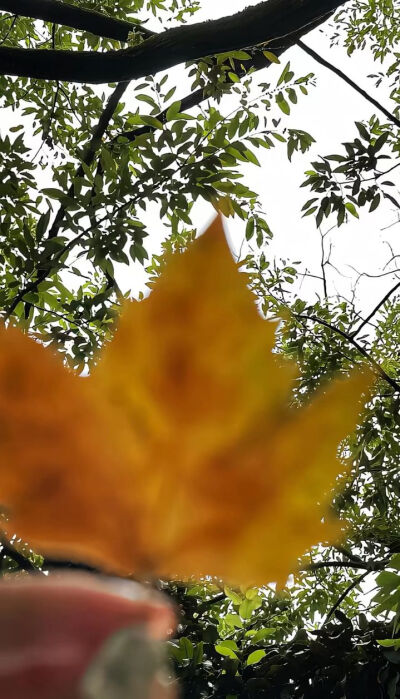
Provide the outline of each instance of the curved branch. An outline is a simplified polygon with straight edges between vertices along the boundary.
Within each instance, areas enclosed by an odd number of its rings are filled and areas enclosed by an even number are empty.
[[[257,71],[271,65],[271,61],[261,52],[258,52],[252,56],[251,61],[246,62],[246,68],[238,61],[234,61],[235,65],[235,72],[242,78],[247,75],[250,69]],[[185,112],[199,105],[208,98],[203,87],[184,97],[181,101],[180,111]],[[132,130],[121,132],[111,140],[114,141],[121,137],[126,138],[131,142],[135,140],[139,135],[155,131],[155,127],[150,125],[143,125]],[[269,44],[268,49],[277,57],[284,53],[287,49],[294,45],[299,35],[298,31],[292,38],[292,35],[278,45]],[[158,114],[156,118],[162,123],[166,123],[166,117],[169,107],[166,107],[163,111]],[[228,76],[227,81],[228,84],[233,83]]]
[[[222,592],[216,595],[210,599],[208,600],[203,601],[198,607],[196,611],[197,614],[201,615],[205,612],[209,610],[209,608],[213,606],[215,604],[217,604],[226,599],[226,593]]]
[[[275,41],[268,43],[268,50],[274,54],[278,58],[290,48],[296,44],[301,36],[316,28],[331,16],[333,12],[330,12],[317,18],[306,27],[302,27],[295,32],[284,36]],[[245,77],[250,71],[255,72],[269,67],[272,62],[261,50],[255,51],[250,51],[251,59],[245,62],[233,59],[236,74],[241,78]],[[203,87],[184,97],[181,101],[180,111],[185,112],[194,107],[199,105],[208,98]],[[112,141],[116,140],[120,137],[127,138],[130,142],[134,141],[137,136],[155,131],[155,127],[149,125],[145,125],[128,131],[120,132]],[[162,112],[157,115],[157,119],[162,123],[166,122],[167,107]],[[228,84],[232,82],[228,75],[226,78]]]
[[[0,47],[0,74],[21,76],[49,80],[58,80],[94,84],[125,81],[151,75],[184,62],[206,56],[240,49],[244,46],[254,46],[284,37],[312,24],[319,18],[335,10],[349,0],[268,0],[234,15],[211,21],[176,27],[148,39],[141,44],[122,51],[112,51],[104,53],[43,50]]]
[[[128,22],[110,17],[97,11],[85,9],[56,0],[0,0],[0,11],[4,11],[19,15],[63,25],[74,29],[86,31],[99,36],[117,40],[126,42],[130,31],[134,30],[147,38],[155,34],[139,24]]]

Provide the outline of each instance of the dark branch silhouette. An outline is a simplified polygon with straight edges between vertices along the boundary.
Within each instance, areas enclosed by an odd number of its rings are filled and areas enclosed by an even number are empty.
[[[301,49],[322,65],[334,73],[343,80],[356,91],[379,110],[393,123],[398,127],[400,127],[400,119],[399,119],[389,111],[379,102],[363,89],[341,70],[322,57],[316,52],[301,41],[300,39],[297,44]]]
[[[133,29],[148,39],[154,33],[137,23],[116,19],[97,11],[82,8],[56,0],[0,0],[0,11],[5,11],[16,15],[28,17],[66,26],[74,29],[86,31],[99,36],[114,39],[123,42],[127,41],[129,34]]]
[[[309,572],[313,572],[317,570],[328,568],[342,568],[359,569],[369,571],[369,572],[382,570],[387,564],[388,560],[380,561],[374,561],[370,562],[366,561],[341,561],[329,560],[327,561],[320,561],[308,565],[301,569],[301,571]]]
[[[332,607],[326,616],[322,626],[323,628],[326,624],[335,613],[338,609],[344,600],[354,588],[358,586],[372,571],[371,570],[367,570],[357,577],[344,591],[340,596],[336,602]]]
[[[125,81],[151,75],[187,61],[224,52],[242,49],[244,44],[249,47],[279,39],[307,27],[318,19],[335,10],[349,0],[269,0],[234,15],[215,20],[176,27],[151,37],[140,44],[121,51],[112,51],[103,53],[0,47],[0,74],[51,80],[58,80],[94,84]]]
[[[127,87],[128,83],[119,83],[110,96],[97,124],[81,164],[77,168],[75,175],[66,195],[72,199],[74,198],[74,181],[76,177],[80,177],[84,175],[84,170],[83,165],[90,166],[93,161],[107,127],[123,94]],[[13,312],[18,304],[24,297],[28,293],[36,290],[40,283],[46,279],[52,271],[55,262],[59,260],[63,253],[69,248],[68,244],[58,252],[56,258],[50,259],[48,265],[38,271],[37,277],[26,285],[13,299],[6,311],[5,317],[8,318]],[[62,203],[58,210],[51,226],[47,234],[47,238],[51,239],[57,236],[66,212],[66,208]]]
[[[374,308],[369,314],[352,333],[353,339],[369,322],[380,309],[397,289],[400,288],[400,282],[397,282],[385,295]]]

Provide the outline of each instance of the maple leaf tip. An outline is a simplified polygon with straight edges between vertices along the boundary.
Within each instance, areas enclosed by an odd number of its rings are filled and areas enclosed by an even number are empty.
[[[209,237],[213,236],[222,241],[227,245],[227,234],[222,214],[218,212],[211,220],[198,237],[199,239],[205,237],[203,236]]]

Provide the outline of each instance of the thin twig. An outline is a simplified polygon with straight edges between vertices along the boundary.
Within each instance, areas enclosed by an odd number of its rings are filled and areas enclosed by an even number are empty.
[[[333,72],[378,109],[393,123],[400,128],[400,119],[399,119],[389,111],[380,103],[350,78],[344,72],[322,57],[316,52],[308,46],[301,40],[297,40],[297,45],[315,60],[322,65]]]
[[[2,39],[0,43],[0,46],[2,46],[7,40],[13,29],[16,22],[18,18],[18,15],[14,15],[10,26],[7,31],[5,35]]]
[[[364,320],[360,324],[354,331],[351,335],[354,338],[362,329],[366,325],[385,303],[390,297],[400,286],[400,282],[397,282],[385,295],[381,300]]]
[[[30,572],[36,571],[38,570],[34,565],[29,559],[11,545],[3,534],[0,538],[0,546],[2,547],[2,551],[4,555],[12,559],[18,565],[20,569]]]
[[[357,577],[343,592],[327,614],[320,628],[324,627],[329,620],[334,614],[337,610],[341,604],[351,591],[356,587],[373,571],[367,570]]]
[[[396,380],[389,376],[379,363],[353,338],[354,337],[339,328],[316,316],[308,315],[294,314],[295,316],[303,319],[304,320],[311,320],[312,322],[320,324],[329,329],[333,332],[340,335],[356,348],[357,350],[373,367],[378,375],[390,384],[395,391],[400,393],[400,385]]]
[[[74,187],[74,179],[84,176],[84,170],[83,165],[90,166],[94,159],[97,151],[101,144],[101,140],[114,113],[117,106],[129,83],[124,82],[118,84],[109,98],[96,126],[82,162],[76,170],[70,186],[66,194],[69,199],[73,199],[75,194]],[[5,319],[9,318],[17,306],[27,293],[36,291],[41,282],[45,280],[51,271],[53,264],[51,264],[39,271],[36,279],[29,282],[18,292],[8,307],[5,314]],[[47,235],[48,239],[56,237],[58,233],[66,212],[66,207],[61,203]],[[68,249],[68,245],[61,249],[59,257]],[[57,260],[57,255],[52,262]]]

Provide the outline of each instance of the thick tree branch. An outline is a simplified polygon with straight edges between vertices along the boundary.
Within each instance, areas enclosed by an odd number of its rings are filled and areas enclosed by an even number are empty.
[[[358,563],[358,562],[362,562],[362,558],[358,555],[354,554],[343,546],[341,545],[335,545],[334,547],[337,552],[343,555],[348,559],[351,561]]]
[[[300,37],[307,33],[318,26],[328,18],[333,13],[328,13],[318,18],[312,23],[303,28],[278,40],[268,44],[268,50],[273,53],[276,57],[280,57],[283,53],[296,44]],[[235,68],[235,73],[241,78],[245,77],[250,71],[258,71],[270,66],[271,62],[262,51],[252,51],[251,60],[244,62],[234,60]],[[199,105],[208,98],[203,89],[199,89],[184,97],[181,101],[181,111],[185,112],[194,107]],[[120,137],[128,138],[129,141],[134,141],[137,136],[154,131],[156,128],[149,125],[146,125],[118,134],[117,138]],[[166,121],[167,107],[164,111],[157,115],[157,119],[163,123]],[[232,81],[227,76],[227,84]]]
[[[79,562],[61,559],[56,559],[44,558],[42,566],[42,569],[47,571],[62,570],[77,570],[100,574],[105,575],[104,572],[90,565],[83,562]]]
[[[109,17],[99,12],[82,8],[55,0],[0,0],[0,11],[4,11],[19,15],[67,26],[74,29],[86,31],[96,35],[121,41],[127,41],[129,32],[135,30],[144,37],[148,38],[154,34],[141,25]]]
[[[248,63],[247,61],[245,70],[243,65],[235,61],[235,71],[241,78],[248,74],[250,69],[260,70],[271,65],[271,61],[261,52],[257,52]],[[203,88],[201,88],[184,97],[181,101],[180,112],[186,112],[194,107],[199,105],[208,98]],[[145,125],[131,130],[119,133],[113,140],[114,141],[120,137],[126,138],[132,142],[141,134],[148,133],[155,131],[155,127],[149,125]],[[278,57],[296,43],[298,32],[292,40],[279,45],[269,45],[268,48],[276,57]],[[161,123],[166,123],[166,116],[168,111],[168,107],[156,116]],[[232,82],[228,76],[227,83]]]
[[[42,79],[95,84],[130,80],[153,74],[190,60],[227,51],[231,51],[273,41],[307,27],[317,19],[345,4],[349,0],[268,0],[235,15],[211,21],[176,27],[148,39],[141,44],[122,51],[112,51],[105,53],[59,51],[0,47],[0,74],[21,76]]]
[[[393,123],[398,127],[400,127],[400,119],[399,119],[389,111],[379,102],[363,89],[342,71],[331,63],[322,57],[312,49],[305,44],[300,40],[296,43],[301,49],[322,65],[333,72],[379,110]]]
[[[386,566],[388,561],[374,561],[370,562],[356,561],[340,561],[329,560],[325,561],[320,561],[308,565],[300,569],[301,571],[310,572],[326,568],[342,568],[359,569],[369,571],[369,572],[382,570]]]

